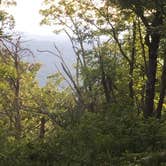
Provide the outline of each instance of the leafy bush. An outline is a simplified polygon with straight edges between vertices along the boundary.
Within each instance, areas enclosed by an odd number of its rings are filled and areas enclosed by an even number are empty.
[[[63,129],[57,130],[44,139],[40,140],[36,139],[27,141],[25,140],[13,143],[8,143],[8,148],[3,155],[3,161],[1,158],[1,165],[16,165],[39,166],[37,165],[50,166],[59,165],[65,166],[69,165],[74,166],[79,166],[83,165],[88,166],[95,166],[99,165],[106,166],[115,165],[117,166],[132,165],[138,164],[142,162],[142,158],[152,153],[154,154],[164,150],[166,145],[166,130],[165,123],[161,121],[151,118],[145,120],[139,117],[134,113],[130,111],[122,110],[120,111],[116,108],[106,112],[98,113],[85,113],[81,120],[73,126]]]

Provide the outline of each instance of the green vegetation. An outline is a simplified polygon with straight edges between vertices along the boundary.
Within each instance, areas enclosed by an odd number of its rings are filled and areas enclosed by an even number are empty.
[[[79,1],[75,0],[45,0],[45,7],[40,12],[43,17],[41,24],[46,24],[51,26],[55,26],[55,33],[65,32],[71,43],[76,60],[74,65],[75,75],[68,67],[60,50],[55,45],[55,53],[51,50],[48,52],[56,55],[62,67],[60,71],[48,77],[48,81],[44,87],[40,87],[36,78],[36,74],[40,68],[40,64],[31,64],[23,60],[25,56],[32,56],[31,51],[21,46],[21,38],[6,34],[6,28],[12,29],[13,23],[13,18],[4,11],[0,11],[0,19],[1,23],[0,34],[0,142],[1,146],[0,151],[0,165],[5,166],[110,166],[166,166],[166,102],[165,98],[166,94],[166,30],[166,2],[163,0],[141,0],[137,1],[131,0],[104,0],[100,1],[86,0]],[[7,5],[12,5],[8,1]]]

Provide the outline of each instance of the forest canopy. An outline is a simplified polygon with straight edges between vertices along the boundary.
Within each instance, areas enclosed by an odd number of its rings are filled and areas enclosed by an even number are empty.
[[[29,48],[24,48],[22,44],[21,36],[17,36],[12,33],[14,25],[14,18],[5,11],[0,9],[0,141],[1,145],[0,154],[0,165],[7,166],[11,165],[20,166],[24,165],[31,166],[68,166],[139,166],[143,165],[150,166],[166,165],[166,79],[166,0],[160,0],[84,0],[80,1],[76,0],[43,0],[44,4],[40,11],[42,17],[41,25],[53,26],[55,34],[65,33],[71,44],[71,49],[76,60],[73,64],[73,70],[71,70],[66,61],[62,51],[54,44],[54,50],[45,51],[54,55],[58,58],[57,71],[53,74],[48,76],[46,84],[42,87],[39,84],[36,76],[41,66],[39,63],[30,63],[24,60],[24,57],[35,56]],[[6,1],[6,4],[0,4],[1,5],[18,5],[12,1]],[[43,51],[38,51],[42,54]]]

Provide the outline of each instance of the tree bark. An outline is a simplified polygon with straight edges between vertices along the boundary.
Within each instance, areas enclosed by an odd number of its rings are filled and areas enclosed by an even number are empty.
[[[42,117],[40,121],[40,129],[39,138],[44,138],[45,134],[45,124],[46,122],[45,117]]]
[[[135,47],[136,37],[136,23],[134,20],[133,25],[133,33],[132,46],[131,55],[131,59],[129,63],[130,68],[129,69],[130,80],[129,83],[129,95],[132,100],[133,100],[134,96],[134,92],[133,85],[134,84],[133,81],[133,74],[134,70],[135,58],[136,51]]]
[[[20,107],[20,85],[19,70],[19,64],[18,64],[19,62],[17,61],[17,57],[16,60],[15,65],[17,76],[14,87],[15,89],[15,96],[14,103],[15,119],[15,123],[16,133],[16,137],[18,140],[21,136],[21,122]]]
[[[101,82],[103,87],[105,98],[107,103],[110,103],[111,101],[111,96],[109,88],[108,90],[108,85],[106,75],[104,68],[104,64],[103,60],[102,55],[99,55],[99,61],[101,73]]]
[[[161,36],[159,31],[158,30],[159,26],[162,26],[163,24],[163,19],[160,12],[158,11],[155,12],[154,17],[151,23],[151,25],[146,26],[146,35],[145,40],[147,47],[148,45],[149,53],[149,59],[147,73],[146,91],[144,113],[144,117],[146,118],[150,116],[153,116],[154,110],[154,106],[155,90],[156,76],[157,68],[157,64],[158,52]],[[144,22],[147,20],[143,20]]]
[[[166,53],[164,56],[164,62],[162,72],[161,80],[160,91],[160,95],[158,105],[156,111],[157,118],[160,118],[161,117],[161,113],[164,101],[164,100],[166,93]]]
[[[152,42],[148,41],[149,55],[148,69],[147,74],[146,90],[145,105],[144,113],[144,117],[148,117],[153,115],[154,110],[154,106],[155,88],[156,79],[157,63],[158,51],[160,39],[160,35],[156,33],[150,36],[148,34],[148,40],[150,40],[149,38],[151,37],[151,41]]]

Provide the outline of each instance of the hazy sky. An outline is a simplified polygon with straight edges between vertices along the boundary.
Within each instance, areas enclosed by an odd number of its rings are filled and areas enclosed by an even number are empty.
[[[55,64],[57,65],[59,64],[55,56],[51,56],[50,54],[42,54],[37,51],[38,50],[53,50],[55,51],[53,46],[53,42],[55,42],[59,49],[63,52],[65,57],[65,61],[70,65],[74,63],[74,58],[72,54],[73,54],[70,43],[69,42],[64,34],[58,35],[52,33],[53,29],[51,27],[47,26],[40,26],[40,22],[42,18],[40,14],[39,15],[39,11],[42,7],[42,4],[43,0],[14,0],[18,3],[17,4],[16,6],[5,9],[6,10],[14,16],[15,20],[15,30],[19,32],[24,32],[24,39],[26,36],[26,38],[31,41],[25,43],[25,47],[31,49],[35,56],[35,61],[42,63],[42,67],[38,73],[37,79],[38,77],[40,84],[40,85],[44,85],[46,81],[46,77],[50,74],[55,72],[56,71]],[[40,35],[41,37],[38,36]]]
[[[17,31],[26,32],[31,34],[40,35],[50,35],[52,34],[52,30],[51,27],[42,26],[38,25],[40,24],[41,16],[39,13],[40,8],[41,10],[43,0],[15,0],[17,3],[17,5],[8,9],[10,13],[14,16],[16,23],[15,28]]]

